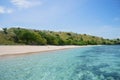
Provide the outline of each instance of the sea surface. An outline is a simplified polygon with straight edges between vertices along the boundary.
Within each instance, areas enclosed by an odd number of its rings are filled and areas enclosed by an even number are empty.
[[[78,48],[63,50],[47,52],[42,53],[38,54],[34,54],[10,57],[6,57],[2,58],[0,56],[0,80],[120,80],[120,46],[118,45],[114,45],[116,46],[96,46],[90,47]]]

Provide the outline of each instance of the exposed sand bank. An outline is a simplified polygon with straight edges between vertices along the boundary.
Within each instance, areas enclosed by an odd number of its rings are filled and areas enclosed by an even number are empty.
[[[32,53],[43,52],[48,51],[59,50],[73,48],[82,47],[86,47],[84,46],[73,46],[75,45],[69,46],[27,46],[23,45],[19,46],[11,46],[7,45],[9,46],[2,46],[4,45],[0,46],[0,56],[7,55],[12,55],[23,54]]]

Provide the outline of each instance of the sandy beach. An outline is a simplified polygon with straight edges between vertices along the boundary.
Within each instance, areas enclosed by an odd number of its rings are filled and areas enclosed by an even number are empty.
[[[51,51],[58,50],[67,49],[81,47],[86,47],[84,46],[73,46],[75,45],[69,46],[49,46],[51,45],[45,46],[25,46],[27,45],[13,46],[8,45],[6,46],[7,45],[3,46],[4,45],[0,46],[0,56],[8,55],[12,55],[25,54],[33,53],[42,52]]]

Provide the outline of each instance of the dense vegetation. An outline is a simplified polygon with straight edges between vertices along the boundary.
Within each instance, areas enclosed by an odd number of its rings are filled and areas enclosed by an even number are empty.
[[[120,44],[120,39],[116,39],[112,40],[108,39],[104,39],[100,37],[93,36],[84,34],[80,34],[69,32],[59,32],[47,31],[35,30],[20,28],[12,28],[8,29],[6,28],[2,28],[4,29],[0,31],[0,44],[4,45],[7,44],[5,45],[16,44],[20,44],[35,45],[93,45],[106,44],[104,45],[109,44]]]

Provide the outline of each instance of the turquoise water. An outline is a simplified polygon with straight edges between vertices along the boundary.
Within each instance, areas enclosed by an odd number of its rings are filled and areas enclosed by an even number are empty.
[[[13,57],[0,58],[0,80],[120,80],[120,46],[93,46],[95,47],[79,48],[72,49],[66,50],[56,51],[50,52],[46,52],[43,54],[33,54],[21,56]]]

